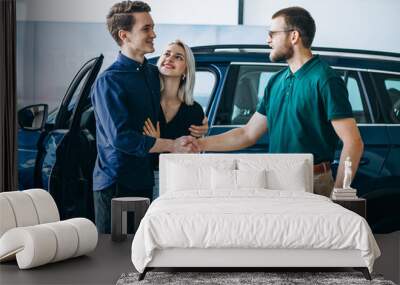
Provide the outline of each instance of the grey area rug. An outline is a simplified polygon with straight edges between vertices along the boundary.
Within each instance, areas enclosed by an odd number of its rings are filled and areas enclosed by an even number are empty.
[[[342,285],[353,284],[396,285],[392,281],[384,280],[382,276],[378,275],[372,275],[373,281],[366,280],[361,272],[148,272],[144,280],[138,281],[139,273],[134,273],[122,274],[116,284],[119,285],[131,285],[136,284],[140,285],[153,284],[161,285],[166,284],[176,285],[197,284],[229,285],[264,284],[272,285],[313,284]]]

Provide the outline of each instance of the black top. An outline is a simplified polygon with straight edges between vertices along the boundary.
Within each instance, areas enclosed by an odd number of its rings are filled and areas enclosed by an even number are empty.
[[[160,128],[160,134],[161,138],[171,139],[175,139],[183,136],[190,135],[189,129],[190,125],[202,125],[202,121],[204,118],[204,113],[202,108],[200,104],[194,101],[194,104],[190,106],[183,103],[180,106],[175,116],[167,124],[161,105],[160,106],[159,118]]]
[[[205,115],[202,108],[200,104],[194,101],[194,104],[190,106],[183,103],[180,106],[175,116],[167,123],[162,109],[161,104],[160,107],[159,117],[160,129],[160,137],[167,139],[175,139],[184,136],[190,135],[189,126],[194,125],[201,126]],[[158,171],[159,161],[159,154],[154,154],[154,168]]]

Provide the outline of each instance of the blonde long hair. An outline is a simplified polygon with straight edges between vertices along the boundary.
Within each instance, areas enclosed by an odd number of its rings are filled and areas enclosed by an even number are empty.
[[[186,63],[186,69],[185,78],[181,80],[180,85],[178,89],[178,96],[179,100],[187,105],[193,105],[194,101],[193,97],[193,93],[195,82],[195,61],[194,56],[189,46],[188,46],[180,40],[178,39],[168,44],[169,45],[177,45],[183,48],[185,53]],[[160,91],[164,90],[163,78],[160,73],[160,84],[161,88]],[[160,70],[161,62],[161,56],[157,62],[157,66]]]

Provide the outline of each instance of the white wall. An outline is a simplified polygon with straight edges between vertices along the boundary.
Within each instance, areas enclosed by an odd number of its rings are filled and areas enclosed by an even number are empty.
[[[400,0],[338,0],[334,1],[290,0],[245,0],[244,15],[244,26],[237,26],[238,0],[151,0],[152,14],[155,21],[157,37],[155,41],[156,52],[148,57],[160,54],[165,45],[174,39],[180,38],[191,46],[218,44],[266,44],[266,26],[273,13],[281,8],[296,5],[303,6],[311,12],[317,23],[317,33],[314,46],[353,48],[400,52],[400,40],[397,19],[400,15]],[[70,81],[83,62],[101,53],[105,54],[104,68],[114,61],[118,48],[106,28],[105,17],[109,8],[118,0],[17,0],[17,91],[19,103],[23,105],[46,102],[52,106],[59,103]]]
[[[244,15],[244,24],[249,25],[268,25],[273,13],[280,9],[292,6],[301,6],[308,10],[316,21],[317,29],[314,46],[338,47],[385,51],[400,52],[400,34],[399,30],[400,4],[400,0],[337,0],[333,1],[295,0],[245,0]]]
[[[219,25],[235,25],[238,21],[238,0],[171,0],[144,0],[152,7],[152,15],[156,23],[161,24],[196,24]],[[22,21],[40,21],[63,22],[85,22],[96,23],[105,22],[106,15],[113,4],[123,0],[17,0],[17,20]]]
[[[244,0],[244,24],[266,26],[274,12],[282,8],[295,5],[303,7],[310,11],[317,23],[317,31],[314,46],[337,47],[400,52],[400,34],[398,30],[400,13],[400,0],[337,0],[333,1],[297,0]],[[238,21],[238,0],[146,0],[152,6],[152,14],[156,24],[217,25],[236,25]],[[77,22],[82,23],[105,23],[105,16],[112,5],[121,0],[17,0],[17,20],[23,21]],[[256,43],[265,43],[266,38],[262,38]]]

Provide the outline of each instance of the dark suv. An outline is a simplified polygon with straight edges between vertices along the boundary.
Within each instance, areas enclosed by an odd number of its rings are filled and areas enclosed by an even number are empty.
[[[351,105],[363,139],[365,148],[360,165],[352,186],[358,189],[358,195],[367,199],[367,220],[375,233],[389,233],[400,229],[400,127],[400,54],[393,53],[323,48],[313,48],[313,53],[318,54],[334,68],[343,78],[348,88]],[[20,188],[41,187],[49,190],[57,202],[63,217],[69,217],[78,215],[92,217],[93,212],[91,184],[92,171],[96,155],[95,132],[95,122],[90,100],[90,89],[101,67],[103,55],[86,63],[74,78],[59,108],[47,116],[47,105],[29,106],[19,111],[19,178]],[[268,56],[269,50],[267,46],[253,45],[217,45],[192,48],[196,61],[196,77],[195,98],[203,107],[209,118],[210,126],[209,135],[214,135],[245,124],[255,111],[266,85],[272,74],[285,67],[286,63],[271,63]],[[239,152],[256,153],[265,153],[268,149],[269,138],[267,132],[255,145]],[[331,165],[335,173],[342,145],[338,145],[336,157]],[[152,58],[151,62],[155,63],[157,58]]]

